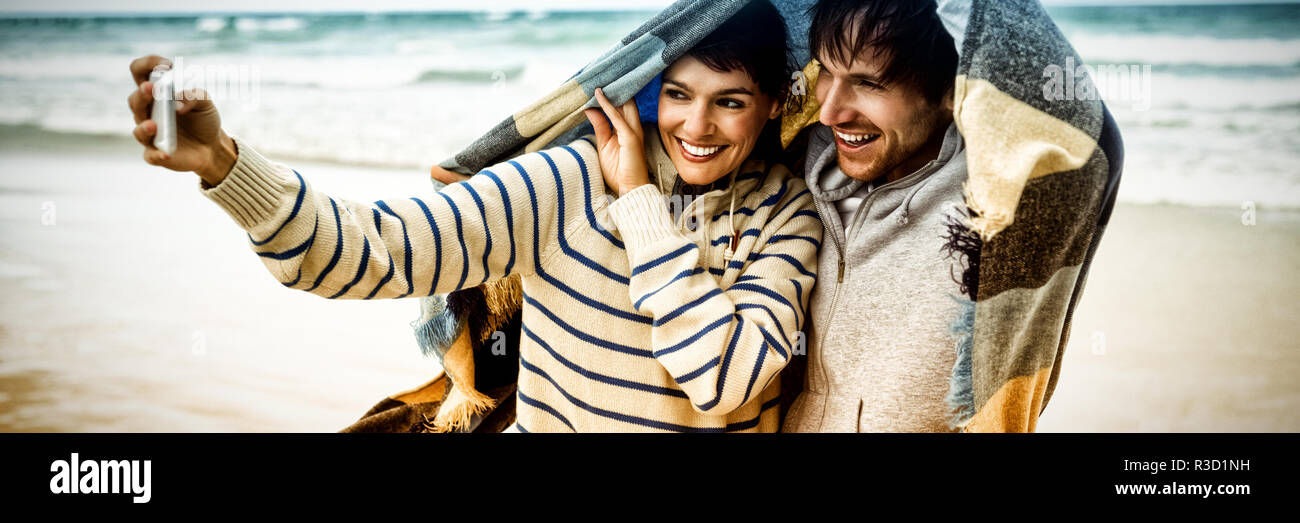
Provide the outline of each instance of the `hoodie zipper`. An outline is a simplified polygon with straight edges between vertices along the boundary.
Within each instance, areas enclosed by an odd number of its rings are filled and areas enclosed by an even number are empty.
[[[844,242],[840,236],[844,234],[842,225],[839,221],[839,217],[832,205],[815,198],[814,199],[815,206],[823,222],[827,223],[826,217],[830,216],[836,221],[832,223],[831,239],[837,247],[838,265],[838,271],[837,280],[834,286],[828,316],[825,323],[821,328],[822,332],[818,344],[819,348],[824,347],[826,337],[834,320],[840,287],[843,281],[845,266]],[[825,364],[825,359],[818,354],[817,361],[820,371],[820,377],[819,381],[828,396],[831,392],[831,386]],[[825,208],[832,207],[829,211]]]
[[[847,254],[845,250],[851,232],[857,232],[865,221],[867,212],[876,195],[886,189],[894,188],[902,182],[909,181],[910,175],[894,181],[885,183],[869,192],[863,199],[854,215],[853,227],[852,231],[841,222],[838,211],[833,204],[814,198],[815,205],[823,222],[826,223],[826,216],[833,216],[834,220],[831,237],[837,248],[837,278],[832,295],[828,317],[817,347],[825,347],[825,339],[833,322],[837,308],[839,292],[844,280],[846,264],[845,259]],[[819,357],[818,362],[822,372],[822,381],[825,385],[826,393],[830,394],[830,382],[825,367],[824,359]],[[926,165],[927,169],[934,163]]]

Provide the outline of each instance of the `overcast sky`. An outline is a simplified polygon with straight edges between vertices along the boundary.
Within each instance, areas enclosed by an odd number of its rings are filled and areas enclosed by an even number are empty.
[[[670,4],[672,0],[493,0],[486,2],[479,0],[368,0],[361,2],[354,0],[224,0],[220,2],[188,0],[127,0],[119,1],[87,0],[5,0],[0,6],[0,12],[179,12],[187,13],[204,12],[303,12],[326,11],[414,11],[437,10],[481,10],[488,4],[492,10],[628,9],[643,8],[659,8]],[[1271,2],[1267,0],[1044,0],[1047,5],[1089,4],[1094,5],[1220,3],[1250,3]]]

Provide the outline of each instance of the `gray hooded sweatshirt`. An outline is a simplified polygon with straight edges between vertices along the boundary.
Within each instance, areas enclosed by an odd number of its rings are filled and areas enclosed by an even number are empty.
[[[824,241],[819,257],[819,277],[811,301],[807,373],[804,389],[788,412],[784,432],[951,432],[945,399],[957,351],[953,323],[965,298],[957,281],[965,267],[962,259],[945,251],[949,221],[966,216],[962,188],[967,176],[964,142],[955,125],[949,125],[938,157],[917,171],[868,192],[848,224],[843,224],[835,203],[854,194],[864,183],[845,176],[836,163],[836,148],[830,128],[818,127],[810,137],[806,180],[824,224]]]

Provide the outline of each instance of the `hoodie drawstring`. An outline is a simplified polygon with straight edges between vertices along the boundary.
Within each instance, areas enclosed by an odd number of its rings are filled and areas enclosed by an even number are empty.
[[[731,231],[731,236],[728,248],[724,252],[724,259],[730,262],[738,246],[738,232],[736,229],[734,221],[735,203],[735,185],[736,173],[733,172],[732,177],[731,184],[729,188],[730,196],[730,203],[728,215],[729,225]]]

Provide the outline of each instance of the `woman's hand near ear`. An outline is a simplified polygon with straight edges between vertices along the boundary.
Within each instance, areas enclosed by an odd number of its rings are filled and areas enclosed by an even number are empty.
[[[620,108],[616,108],[605,96],[600,88],[595,89],[595,96],[602,109],[591,108],[584,111],[595,131],[597,148],[602,174],[607,186],[620,196],[633,189],[649,183],[649,179],[644,152],[644,135],[635,101],[631,99]],[[613,131],[609,128],[612,122]]]

